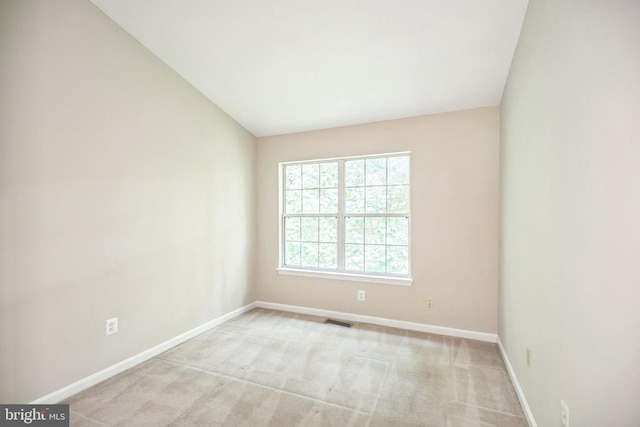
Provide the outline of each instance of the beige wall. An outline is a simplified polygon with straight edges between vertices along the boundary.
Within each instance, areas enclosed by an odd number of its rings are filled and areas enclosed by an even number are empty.
[[[254,300],[256,295],[249,285],[249,270],[252,264],[253,159],[254,138],[85,0],[33,1],[0,1],[0,336],[0,403],[32,401]],[[119,316],[120,333],[105,337],[105,319]]]
[[[501,107],[502,177],[502,226],[500,316],[500,335],[538,426],[560,426],[560,398],[569,405],[571,426],[638,426],[640,421],[640,318],[638,307],[640,291],[640,2],[633,0],[531,0]],[[526,347],[532,348],[532,366],[526,368]]]
[[[256,142],[257,239],[256,276],[259,300],[368,315],[491,333],[497,332],[498,230],[499,119],[497,107],[480,109],[297,134],[260,138]],[[411,226],[413,285],[409,287],[282,275],[275,272],[278,265],[278,162],[394,152],[412,151],[412,222]],[[366,290],[367,302],[356,302],[357,289]],[[425,302],[427,296],[434,296],[434,307],[427,310]]]

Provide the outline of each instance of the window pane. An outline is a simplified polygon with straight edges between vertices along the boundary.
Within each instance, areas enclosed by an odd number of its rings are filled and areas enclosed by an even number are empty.
[[[301,189],[301,167],[302,166],[298,165],[285,166],[285,183],[286,189]]]
[[[333,162],[331,163],[324,163],[320,164],[320,188],[338,188],[338,162]]]
[[[352,244],[345,244],[345,270],[354,271],[364,271],[364,245]]]
[[[364,218],[360,217],[346,217],[345,220],[345,243],[364,243]]]
[[[302,197],[303,195],[302,205],[303,213],[318,213],[320,207],[319,194],[319,190],[316,189],[312,190],[308,190],[304,189],[306,190],[302,190]]]
[[[305,267],[318,267],[318,244],[314,243],[304,242],[302,244],[302,248],[301,265]]]
[[[305,189],[310,189],[319,188],[319,164],[306,164],[302,166],[302,187]]]
[[[408,245],[408,218],[402,217],[391,217],[387,219],[387,239],[386,243],[389,245]]]
[[[294,217],[285,218],[285,240],[290,241],[301,241],[301,223],[300,218]]]
[[[331,244],[323,243],[319,245],[319,267],[326,268],[337,268],[337,244]]]
[[[349,187],[358,186],[364,186],[365,182],[365,160],[349,160],[345,162],[345,185]]]
[[[363,213],[365,210],[365,191],[364,187],[349,187],[345,189],[345,208],[347,213]]]
[[[383,187],[366,187],[366,213],[386,213],[386,187],[382,186]]]
[[[408,274],[408,247],[404,246],[387,246],[387,273],[404,274]]]
[[[302,195],[300,190],[288,190],[285,195],[286,199],[285,212],[288,213],[302,213]]]
[[[320,217],[319,220],[319,241],[326,243],[333,243],[337,242],[337,218],[333,217]]]
[[[386,185],[386,158],[378,158],[376,159],[366,159],[366,186],[377,185]]]
[[[381,245],[365,245],[365,271],[379,273],[384,273],[386,269],[386,265],[385,246]]]
[[[365,217],[365,242],[367,245],[374,244],[385,244],[386,225],[385,227],[386,218],[382,217]]]
[[[316,269],[378,274],[408,275],[410,267],[409,253],[410,177],[410,156],[403,153],[390,157],[381,156],[318,161],[284,165],[282,171],[282,196],[283,216],[282,245],[283,265]]]
[[[306,217],[301,219],[302,223],[302,241],[307,242],[318,242],[318,217],[312,217],[310,218]]]
[[[320,189],[320,213],[338,213],[338,189]]]
[[[397,186],[388,186],[388,212],[393,213],[409,213],[409,185],[399,185]]]
[[[298,242],[289,242],[289,241],[285,243],[285,264],[288,265],[299,266],[301,259],[301,244]]]
[[[394,157],[388,158],[387,162],[388,168],[387,183],[388,185],[399,184],[409,184],[409,156],[403,156],[401,157]]]

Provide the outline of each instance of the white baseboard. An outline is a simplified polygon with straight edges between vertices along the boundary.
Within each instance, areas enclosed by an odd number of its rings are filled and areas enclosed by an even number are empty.
[[[256,307],[256,302],[253,302],[212,320],[140,353],[93,374],[31,402],[31,404],[50,404],[59,402],[107,379],[152,358],[165,351],[188,340]]]
[[[356,322],[366,323],[403,329],[456,337],[465,338],[495,343],[497,338],[496,334],[465,330],[412,322],[396,320],[385,318],[334,311],[305,307],[260,301],[256,302],[257,307],[276,310],[338,319]]]
[[[523,409],[523,411],[528,422],[530,427],[537,427],[537,423],[536,423],[523,391],[519,383],[505,350],[502,344],[499,335],[497,338],[497,344],[512,383],[514,386],[517,395]]]

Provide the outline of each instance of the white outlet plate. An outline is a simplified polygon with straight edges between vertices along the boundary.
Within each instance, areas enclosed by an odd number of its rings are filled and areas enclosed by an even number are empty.
[[[360,301],[365,301],[365,291],[363,290],[358,290],[357,293],[357,300]]]
[[[562,416],[561,423],[562,427],[569,427],[569,409],[565,402],[561,398],[561,418]]]
[[[429,296],[428,298],[427,296],[426,304],[427,308],[432,308],[433,306],[433,297]]]
[[[106,322],[106,334],[107,336],[118,332],[118,318],[116,317],[117,318],[107,319]]]

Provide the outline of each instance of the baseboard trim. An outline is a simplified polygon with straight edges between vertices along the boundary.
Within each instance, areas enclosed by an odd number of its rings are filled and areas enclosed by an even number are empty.
[[[497,344],[505,365],[511,381],[514,386],[517,395],[528,423],[530,427],[537,427],[533,414],[528,404],[525,396],[510,362],[506,352],[502,344],[499,336],[497,336]]]
[[[426,324],[363,315],[313,308],[261,301],[257,301],[256,306],[262,308],[332,318],[356,322],[367,323],[378,325],[448,336],[472,339],[482,341],[495,343],[497,338],[496,334],[458,329]]]
[[[102,370],[42,397],[31,402],[31,404],[51,404],[59,402],[107,379],[152,358],[169,349],[186,341],[223,323],[256,307],[256,301],[214,319],[151,348]]]

